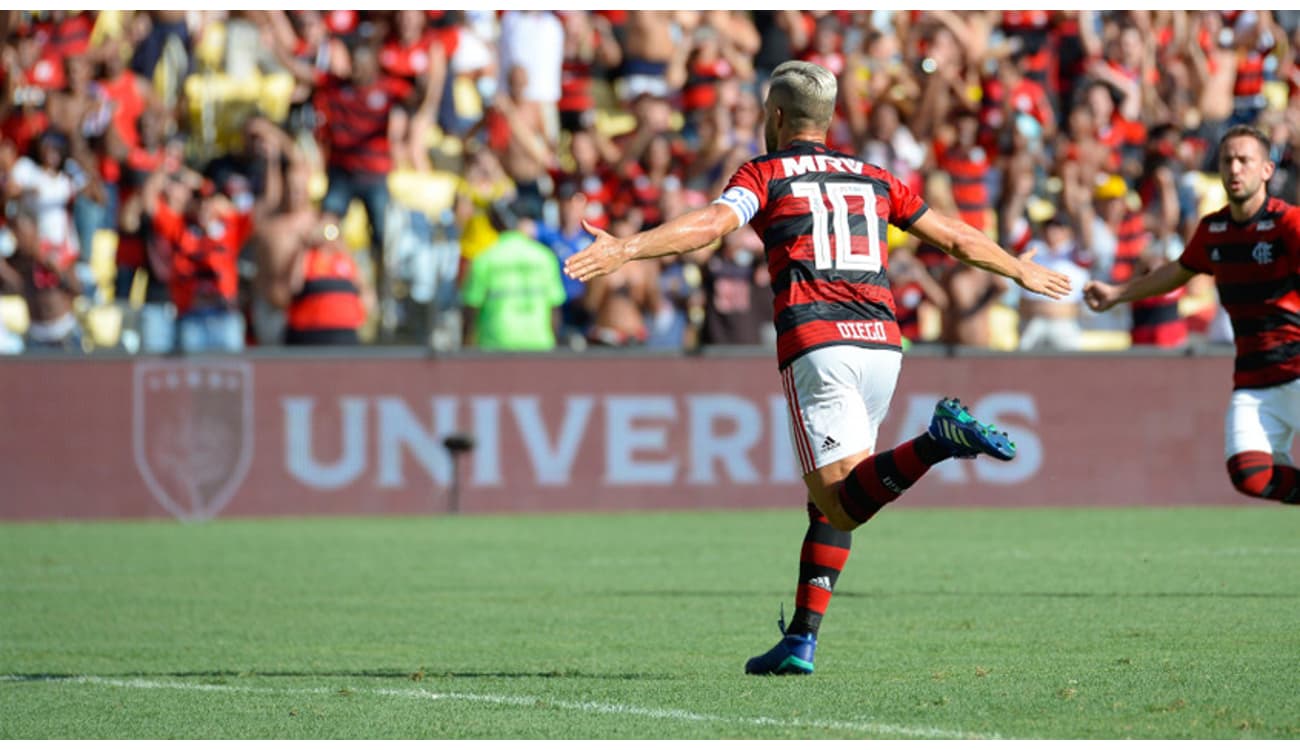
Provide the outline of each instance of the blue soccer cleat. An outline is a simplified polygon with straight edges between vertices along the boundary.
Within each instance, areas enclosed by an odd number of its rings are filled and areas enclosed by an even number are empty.
[[[1004,431],[998,431],[995,426],[977,421],[956,398],[944,398],[936,405],[928,433],[943,446],[949,449],[955,458],[973,458],[982,453],[1003,461],[1010,461],[1016,456],[1016,447]]]
[[[816,637],[811,634],[787,634],[783,615],[778,624],[783,637],[772,649],[747,661],[745,667],[746,674],[769,675],[805,675],[812,674],[814,670],[814,655],[816,647]]]

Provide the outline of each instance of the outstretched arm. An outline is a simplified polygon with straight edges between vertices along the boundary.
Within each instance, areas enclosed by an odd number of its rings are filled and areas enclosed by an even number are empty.
[[[1067,276],[1030,261],[1035,253],[1032,249],[1019,258],[1009,254],[980,231],[960,220],[930,210],[921,215],[908,230],[923,241],[935,246],[966,264],[1009,278],[1025,289],[1059,300],[1070,291],[1070,282]]]
[[[715,203],[686,213],[650,230],[622,238],[617,238],[602,230],[583,222],[585,228],[597,238],[586,248],[565,261],[564,271],[570,277],[583,282],[613,272],[628,261],[686,253],[708,246],[740,226],[739,216],[728,205]]]
[[[1197,274],[1178,262],[1169,262],[1143,275],[1122,284],[1114,285],[1096,281],[1089,281],[1084,288],[1084,300],[1093,311],[1102,312],[1116,305],[1168,293],[1184,285]]]

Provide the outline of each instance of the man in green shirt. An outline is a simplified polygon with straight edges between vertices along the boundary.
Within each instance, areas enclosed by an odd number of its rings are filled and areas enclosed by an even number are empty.
[[[556,311],[566,298],[558,260],[549,247],[534,240],[521,230],[526,228],[506,203],[493,204],[489,213],[493,224],[501,234],[496,242],[471,262],[462,290],[461,298],[464,306],[465,344],[485,350],[510,351],[550,350],[555,347]]]

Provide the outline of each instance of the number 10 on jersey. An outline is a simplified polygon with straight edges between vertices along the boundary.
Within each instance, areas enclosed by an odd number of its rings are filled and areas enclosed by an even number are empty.
[[[875,212],[876,194],[872,185],[855,182],[829,182],[824,185],[813,182],[796,182],[791,187],[792,194],[808,201],[813,220],[812,234],[814,247],[815,265],[818,270],[834,269],[867,272],[876,272],[882,269],[879,232],[879,218]],[[850,210],[847,197],[862,198],[866,232],[865,251],[854,252],[850,227]],[[834,230],[834,247],[832,251],[830,233]],[[827,209],[825,197],[829,198],[832,210]]]

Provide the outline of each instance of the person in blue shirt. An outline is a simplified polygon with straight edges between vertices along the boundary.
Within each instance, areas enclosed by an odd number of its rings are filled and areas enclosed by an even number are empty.
[[[561,266],[571,256],[588,246],[595,238],[581,225],[587,210],[587,198],[575,181],[566,181],[558,183],[555,194],[558,204],[559,225],[541,224],[537,230],[537,239],[554,251]],[[584,305],[587,284],[564,275],[563,279],[566,298],[561,308],[560,343],[571,345],[575,341],[585,342],[585,335],[591,321],[590,314]]]

